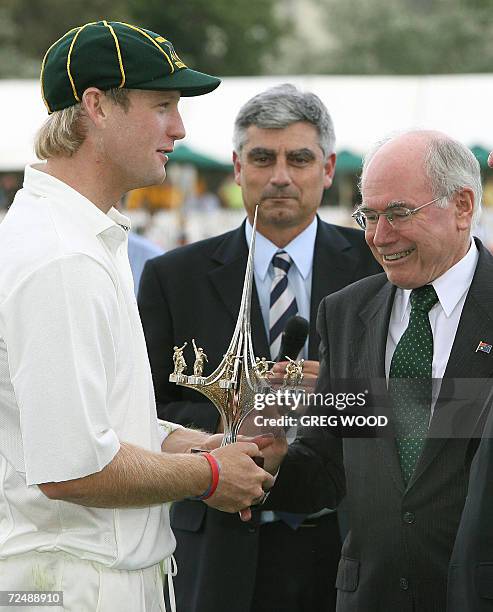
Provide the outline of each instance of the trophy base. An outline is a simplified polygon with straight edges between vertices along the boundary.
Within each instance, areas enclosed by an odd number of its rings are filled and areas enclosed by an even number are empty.
[[[207,377],[189,376],[185,377],[188,384],[195,385],[204,385]]]
[[[180,374],[175,374],[173,373],[169,375],[169,382],[178,383],[182,383],[187,382],[188,377],[186,375]]]

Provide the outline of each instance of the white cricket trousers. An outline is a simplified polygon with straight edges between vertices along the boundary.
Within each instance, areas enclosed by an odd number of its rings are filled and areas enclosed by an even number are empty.
[[[0,591],[63,591],[63,607],[15,606],[0,607],[2,612],[18,612],[22,611],[71,612],[166,612],[163,594],[163,582],[166,578],[160,564],[144,569],[131,571],[111,569],[97,563],[80,559],[62,552],[31,552],[0,560]],[[172,582],[169,588],[172,594]],[[171,560],[168,564],[171,570]]]

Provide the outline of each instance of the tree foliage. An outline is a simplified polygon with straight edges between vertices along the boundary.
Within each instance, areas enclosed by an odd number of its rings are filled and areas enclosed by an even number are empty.
[[[41,60],[49,45],[71,28],[92,21],[103,19],[132,22],[162,34],[172,41],[183,60],[194,68],[222,75],[239,75],[262,73],[265,57],[276,52],[279,39],[289,31],[286,22],[277,17],[274,0],[236,0],[232,3],[226,0],[87,0],[1,0],[0,13],[0,77],[7,78],[37,76]]]
[[[493,68],[493,13],[490,0],[324,0],[327,27],[332,42],[330,53],[316,62],[316,70],[327,73],[352,74],[416,74],[490,72]]]
[[[198,69],[215,74],[226,75],[250,75],[263,73],[265,57],[276,53],[281,36],[289,32],[289,25],[278,16],[275,10],[276,0],[189,0],[166,3],[161,0],[129,0],[129,6],[135,21],[150,29],[161,33],[172,41],[184,62]]]
[[[39,75],[40,64],[46,50],[51,44],[71,28],[85,23],[102,19],[121,20],[129,17],[126,0],[71,0],[67,1],[55,0],[3,0],[0,12],[0,77],[7,78],[34,77]]]
[[[292,0],[281,4],[274,0],[107,0],[0,0],[0,78],[37,77],[42,56],[48,46],[71,27],[99,19],[128,20],[160,33],[172,40],[178,53],[186,63],[195,68],[218,75],[249,75],[270,73],[373,74],[415,74],[489,72],[493,71],[493,19],[492,0]],[[297,24],[290,23],[290,6],[304,7],[309,2],[319,7],[321,24],[320,42],[314,46],[315,33],[309,31],[303,34],[303,11],[298,11]]]

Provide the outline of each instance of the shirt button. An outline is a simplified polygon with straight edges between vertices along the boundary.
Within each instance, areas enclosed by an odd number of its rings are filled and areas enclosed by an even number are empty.
[[[413,524],[415,521],[415,514],[412,512],[405,512],[403,516],[403,519],[405,523],[409,524]]]
[[[400,583],[400,588],[403,590],[408,590],[409,586],[409,583],[407,579],[405,578],[400,578],[399,585]]]

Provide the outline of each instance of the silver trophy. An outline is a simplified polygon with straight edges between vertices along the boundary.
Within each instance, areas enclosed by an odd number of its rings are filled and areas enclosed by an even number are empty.
[[[186,367],[183,356],[184,347],[174,347],[174,357],[175,371],[170,375],[169,380],[179,385],[194,389],[208,398],[216,407],[222,419],[224,430],[222,445],[236,442],[241,425],[254,409],[254,395],[269,388],[269,367],[273,362],[263,358],[255,358],[253,348],[250,319],[253,278],[253,264],[258,206],[256,206],[252,236],[250,243],[240,308],[234,332],[228,348],[217,368],[209,376],[202,376],[204,362],[207,358],[202,347],[197,347],[194,340],[192,341],[195,353],[194,374],[190,376],[184,374]]]

